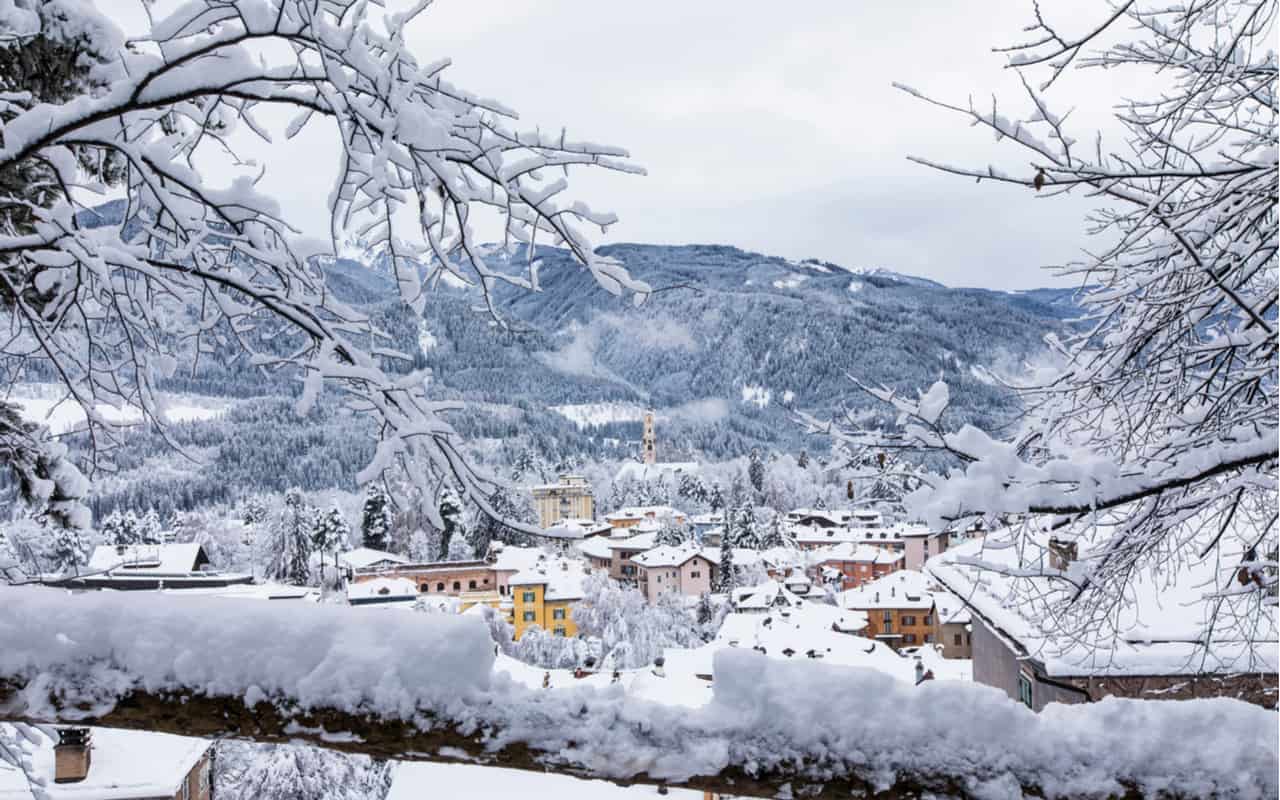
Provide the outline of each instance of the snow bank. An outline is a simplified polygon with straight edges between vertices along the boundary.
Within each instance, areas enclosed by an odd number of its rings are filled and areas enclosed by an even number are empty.
[[[494,668],[493,647],[480,620],[464,616],[389,614],[353,608],[256,605],[152,595],[79,595],[38,588],[0,588],[0,675],[29,679],[23,700],[34,702],[54,691],[71,702],[89,699],[101,710],[132,689],[179,689],[255,699],[289,695],[301,704],[410,718],[422,710],[465,731],[483,732],[490,750],[525,744],[546,762],[570,766],[598,777],[625,779],[639,775],[674,782],[737,768],[758,776],[785,775],[795,788],[840,777],[857,777],[885,788],[902,779],[953,786],[986,798],[1021,797],[1021,787],[1040,787],[1048,798],[1106,796],[1130,786],[1149,796],[1167,789],[1189,796],[1275,798],[1277,791],[1277,715],[1235,700],[1149,701],[1110,699],[1091,705],[1051,707],[1038,716],[991,687],[939,680],[912,687],[874,670],[775,660],[733,648],[715,655],[713,701],[698,709],[659,705],[629,694],[623,685],[535,689]],[[663,678],[653,675],[645,691],[651,697]]]

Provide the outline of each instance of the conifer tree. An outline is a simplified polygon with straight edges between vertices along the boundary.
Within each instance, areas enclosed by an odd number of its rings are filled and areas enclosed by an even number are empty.
[[[305,585],[309,582],[310,562],[316,519],[315,510],[306,503],[301,491],[295,488],[286,492],[284,507],[271,525],[269,560],[266,572],[268,578],[295,585]]]
[[[735,544],[730,530],[727,526],[721,543],[720,554],[715,588],[718,593],[730,593],[737,585],[737,572],[734,562],[733,552]]]
[[[714,512],[719,511],[725,508],[725,499],[720,484],[716,482],[712,484],[708,501],[711,511]]]
[[[389,545],[391,522],[389,501],[380,483],[373,482],[368,485],[363,507],[361,527],[363,547],[386,551]]]
[[[77,573],[79,569],[87,560],[87,548],[79,530],[75,528],[60,526],[54,529],[47,554],[50,566],[56,573],[65,575]]]
[[[162,532],[162,527],[159,516],[154,507],[149,507],[141,519],[137,521],[137,533],[138,541],[143,544],[154,545],[161,544]]]
[[[338,506],[333,506],[329,511],[319,516],[313,539],[315,550],[322,553],[339,552],[347,548],[349,540],[350,527]]]
[[[731,512],[735,518],[734,533],[735,546],[755,550],[761,549],[760,535],[757,529],[757,521],[754,508],[749,502]]]
[[[439,504],[439,512],[443,525],[440,538],[440,549],[438,553],[438,560],[450,560],[450,553],[457,549],[451,547],[454,536],[465,536],[462,521],[462,507],[452,492],[446,490],[441,497]]]
[[[765,476],[765,466],[760,452],[758,448],[752,448],[749,458],[748,477],[751,485],[757,494],[762,493],[763,491]]]

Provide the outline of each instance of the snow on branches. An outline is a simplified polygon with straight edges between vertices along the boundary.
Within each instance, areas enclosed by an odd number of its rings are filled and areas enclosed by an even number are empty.
[[[421,312],[429,285],[446,274],[477,287],[495,320],[501,321],[491,290],[500,282],[538,290],[535,243],[566,246],[604,289],[643,301],[650,289],[613,260],[596,254],[580,228],[612,224],[614,217],[562,199],[568,184],[558,173],[580,165],[636,173],[624,150],[510,127],[514,112],[444,81],[446,61],[422,62],[407,49],[405,30],[427,4],[400,12],[353,0],[196,0],[153,22],[147,35],[127,42],[108,18],[85,3],[25,2],[0,14],[0,55],[11,61],[0,103],[0,301],[11,332],[1,349],[11,381],[30,365],[53,374],[86,415],[95,468],[120,433],[98,410],[104,406],[131,406],[162,429],[165,420],[156,382],[178,369],[197,369],[201,358],[237,359],[247,368],[281,371],[304,381],[300,409],[307,410],[326,386],[339,389],[354,410],[376,415],[382,436],[374,459],[358,478],[365,483],[398,466],[432,497],[443,482],[461,487],[485,511],[495,485],[464,462],[446,414],[453,406],[430,399],[423,374],[387,366],[407,359],[387,350],[376,326],[326,292],[323,265],[345,241],[361,240],[392,268],[403,301]],[[273,136],[263,112],[273,109],[296,114],[283,133],[289,139],[314,122],[329,132],[340,168],[329,198],[330,240],[317,242],[299,235],[275,200],[261,192],[240,149]],[[475,214],[501,216],[507,245],[528,244],[529,261],[515,268],[489,263],[473,232]],[[59,83],[20,69],[51,49],[73,66]],[[114,188],[125,193],[119,216],[89,212],[84,199]],[[218,185],[200,167],[221,158],[238,169],[228,185]]]
[[[1063,35],[1036,11],[1035,39],[1006,49],[1023,78],[1032,110],[1024,121],[1005,117],[999,107],[956,106],[905,90],[991,130],[1031,165],[1022,169],[957,167],[915,159],[951,173],[1023,185],[1043,197],[1081,191],[1109,206],[1092,215],[1093,228],[1107,243],[1100,253],[1059,270],[1080,284],[1078,299],[1086,313],[1048,341],[1055,368],[1030,372],[1014,386],[1025,402],[1025,413],[1014,430],[998,438],[970,426],[947,426],[948,387],[940,383],[915,399],[881,388],[858,386],[898,411],[895,431],[861,430],[853,419],[833,425],[810,418],[811,426],[831,433],[884,485],[896,485],[911,514],[938,524],[1023,524],[1039,514],[1061,542],[1085,537],[1091,557],[1074,566],[1067,610],[1048,622],[1062,627],[1107,616],[1097,611],[1123,601],[1128,581],[1178,562],[1214,559],[1220,565],[1217,584],[1196,589],[1234,608],[1214,635],[1229,637],[1275,612],[1277,580],[1277,252],[1276,1],[1272,0],[1214,0],[1190,5],[1126,2],[1082,38]],[[1046,94],[1061,70],[1070,67],[1148,69],[1159,87],[1149,97],[1126,99],[1115,114],[1127,141],[1110,149],[1099,134],[1084,148],[1069,131],[1068,114],[1055,112]],[[1099,39],[1119,41],[1089,53]],[[1037,89],[1030,76],[1050,71]],[[1038,574],[1058,572],[1031,564]]]

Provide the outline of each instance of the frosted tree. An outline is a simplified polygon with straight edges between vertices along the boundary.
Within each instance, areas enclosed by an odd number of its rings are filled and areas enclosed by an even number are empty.
[[[445,491],[440,498],[438,515],[441,521],[440,532],[440,550],[437,557],[441,560],[463,560],[450,558],[450,554],[456,551],[461,554],[464,547],[468,553],[470,549],[465,540],[465,530],[462,524],[462,507],[457,498],[452,492]],[[458,548],[454,548],[453,541],[455,537],[460,540]]]
[[[535,515],[526,495],[514,492],[505,487],[498,487],[489,498],[489,506],[495,513],[491,515],[478,510],[466,531],[472,550],[478,558],[488,554],[490,545],[493,541],[522,546],[531,544],[530,534],[520,528],[513,527],[512,522],[532,528],[536,522]]]
[[[678,546],[684,543],[688,538],[687,533],[672,517],[667,517],[662,520],[661,526],[655,538],[655,542],[659,545]]]
[[[443,560],[450,561],[467,561],[475,559],[477,555],[473,550],[467,538],[461,535],[457,535],[450,538],[446,549],[443,555]]]
[[[736,537],[732,536],[732,529],[726,526],[720,549],[720,554],[715,577],[714,589],[718,593],[728,593],[738,586],[738,573],[734,563],[734,548],[736,544]]]
[[[307,585],[310,578],[310,559],[316,520],[315,509],[307,504],[300,490],[291,488],[285,495],[283,508],[273,520],[269,529],[266,576],[271,579],[295,585]]]
[[[241,514],[242,520],[245,526],[255,526],[266,522],[269,517],[269,512],[261,497],[255,495],[245,499],[242,505]]]
[[[753,448],[749,454],[748,477],[751,485],[757,494],[763,493],[766,474],[766,469],[764,461],[758,448]]]
[[[141,518],[137,520],[138,541],[143,544],[160,544],[162,537],[162,526],[157,511],[150,506]]]
[[[265,745],[224,740],[218,742],[213,777],[214,796],[226,800],[258,800],[265,797],[274,800],[365,800],[384,797],[391,787],[391,764],[367,756],[346,754],[311,746],[292,744]]]
[[[122,512],[117,508],[99,525],[99,530],[107,542],[114,545],[133,545],[141,542],[141,534],[139,528],[139,522],[132,511]]]
[[[720,511],[725,508],[725,499],[720,484],[717,482],[713,483],[709,493],[708,504],[712,512]]]
[[[350,527],[338,506],[334,506],[318,517],[314,533],[313,544],[316,551],[322,553],[328,553],[341,552],[349,547]]]
[[[305,413],[327,392],[375,420],[379,438],[374,458],[357,477],[362,485],[397,470],[428,496],[446,479],[485,509],[495,483],[465,458],[447,417],[457,404],[437,402],[408,354],[395,352],[375,324],[325,289],[324,266],[357,240],[394,275],[400,300],[421,314],[432,286],[445,276],[470,285],[495,323],[506,324],[493,293],[499,283],[533,291],[540,287],[536,245],[563,246],[606,291],[643,301],[651,291],[614,260],[594,251],[581,228],[608,226],[616,218],[566,198],[566,171],[581,167],[639,173],[621,149],[575,140],[564,132],[518,131],[513,110],[445,81],[446,59],[421,59],[409,49],[407,32],[430,4],[393,9],[354,0],[196,0],[156,10],[144,34],[128,42],[108,15],[88,4],[22,2],[0,5],[0,80],[0,303],[10,327],[0,351],[16,376],[34,369],[58,376],[64,397],[85,414],[90,468],[106,466],[126,431],[98,409],[133,406],[147,423],[166,430],[156,381],[220,353],[232,353],[248,369],[303,382],[297,408]],[[293,138],[305,130],[327,139],[337,173],[329,197],[329,236],[319,240],[301,235],[258,178],[270,168],[244,151]],[[484,217],[501,221],[503,246],[525,245],[526,259],[494,259],[476,238]],[[116,215],[94,215],[85,206],[110,191],[124,199]],[[30,485],[58,505],[73,479]],[[26,451],[24,465],[58,458],[43,445]]]
[[[88,484],[84,476],[68,456],[66,446],[52,438],[46,428],[23,418],[18,407],[11,403],[0,401],[0,461],[17,488],[18,496],[34,514],[45,516],[57,525],[69,525],[84,528],[91,524],[91,514],[82,501],[88,490]],[[0,207],[0,222],[3,222],[3,207]]]
[[[64,575],[77,573],[87,560],[88,550],[80,529],[68,526],[61,526],[53,529],[46,553],[48,564],[53,572]]]
[[[794,546],[795,540],[783,525],[783,515],[779,512],[775,512],[765,527],[760,539],[761,549],[781,548]]]
[[[853,419],[827,428],[863,464],[889,452],[880,480],[897,483],[909,514],[937,525],[1012,525],[987,536],[1027,553],[1015,581],[1034,574],[1056,588],[1026,595],[1025,607],[1045,625],[1106,647],[1121,632],[1116,623],[1136,574],[1176,575],[1176,564],[1204,561],[1218,570],[1219,584],[1188,589],[1209,596],[1215,609],[1205,635],[1274,645],[1277,574],[1277,275],[1277,4],[1272,0],[1207,0],[1189,5],[1129,0],[1082,32],[1070,32],[1036,10],[1028,39],[1005,49],[1025,88],[1024,111],[1009,111],[1011,103],[954,104],[901,88],[967,123],[988,129],[1011,151],[1007,165],[970,167],[914,158],[922,164],[972,179],[1019,186],[1040,199],[1084,193],[1105,205],[1090,217],[1098,246],[1085,260],[1058,268],[1077,285],[1083,322],[1047,340],[1056,364],[1015,381],[1026,410],[1018,424],[998,435],[950,422],[951,387],[941,382],[914,396],[862,384],[860,388],[893,409],[899,423],[890,433],[860,429]],[[1053,99],[1057,77],[1072,67],[1149,74],[1145,94],[1116,103],[1120,143],[1074,124]],[[1035,529],[1045,523],[1063,546],[1091,555],[1056,569]]]
[[[731,511],[734,518],[733,537],[735,546],[755,550],[761,549],[762,545],[760,533],[758,529],[758,522],[754,506],[748,503]]]
[[[392,518],[388,498],[382,486],[376,482],[368,485],[362,509],[361,528],[362,546],[377,550],[388,550]]]

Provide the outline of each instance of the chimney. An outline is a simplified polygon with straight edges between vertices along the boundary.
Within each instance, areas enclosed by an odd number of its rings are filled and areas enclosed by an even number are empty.
[[[68,727],[58,729],[59,742],[54,746],[55,758],[55,770],[54,779],[56,783],[69,783],[83,781],[87,776],[91,762],[91,730],[86,727]]]

